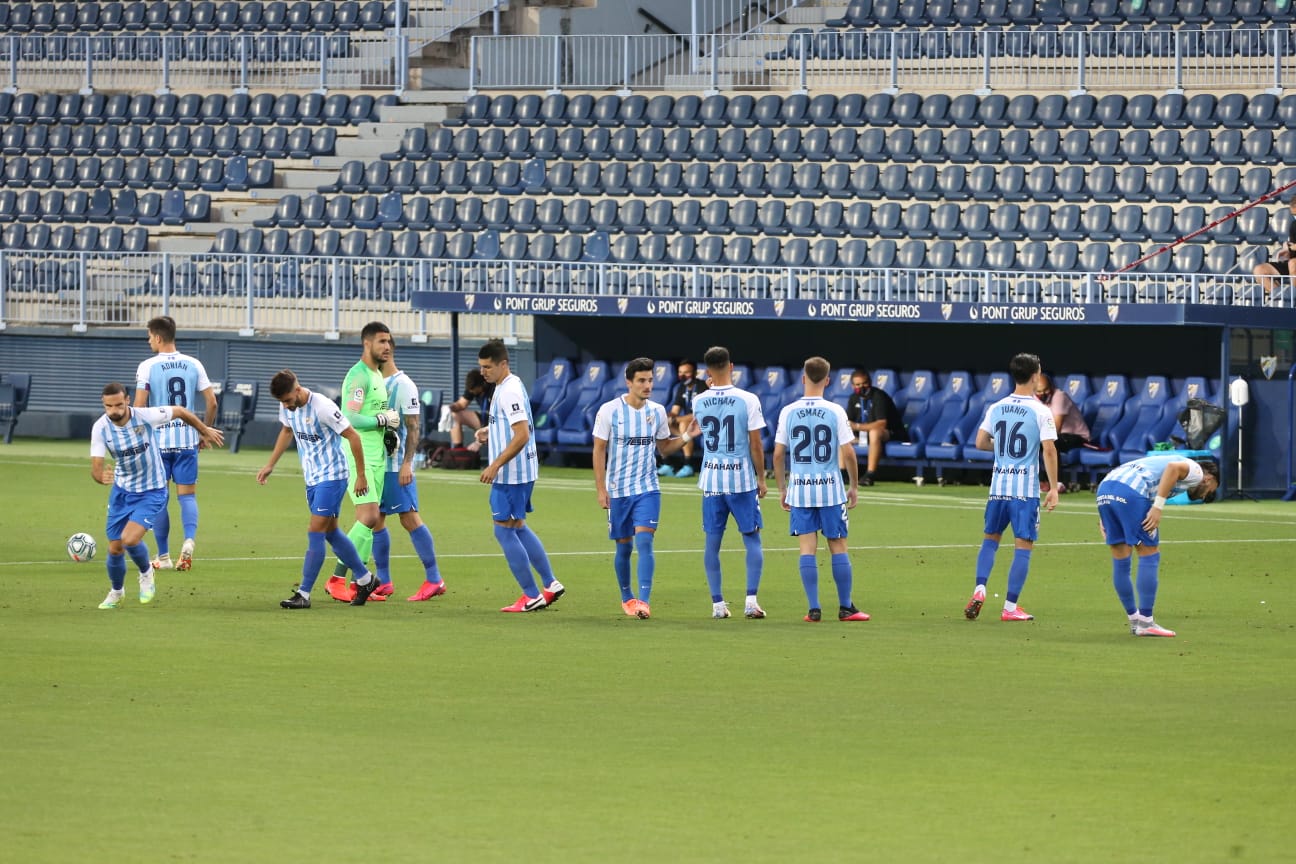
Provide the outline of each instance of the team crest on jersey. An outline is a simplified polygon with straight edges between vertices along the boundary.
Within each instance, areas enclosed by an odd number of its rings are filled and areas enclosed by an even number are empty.
[[[464,304],[466,309],[470,311],[474,308],[475,302],[475,294],[464,294]]]
[[[942,303],[940,308],[943,319],[948,320],[952,313],[952,304],[948,303]]]
[[[1266,379],[1271,379],[1277,368],[1277,356],[1262,356],[1260,359],[1260,368]]]
[[[628,307],[628,298],[618,298],[617,303],[618,313],[624,314]]]
[[[1110,321],[1115,323],[1119,315],[1120,307],[1114,304],[1107,306],[1107,313]]]

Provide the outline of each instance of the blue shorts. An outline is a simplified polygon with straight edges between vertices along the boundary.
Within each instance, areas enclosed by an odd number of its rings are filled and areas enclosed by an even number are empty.
[[[1019,540],[1025,540],[1033,542],[1038,538],[1039,514],[1039,498],[991,498],[987,503],[985,511],[984,534],[1001,535],[1007,526],[1011,524],[1014,537]]]
[[[846,504],[817,507],[792,507],[790,514],[790,536],[799,536],[821,532],[826,539],[839,539],[847,537],[849,521]]]
[[[387,515],[419,511],[418,500],[417,480],[412,480],[408,486],[401,486],[399,479],[399,472],[388,471],[385,478],[380,508],[380,512]]]
[[[1109,545],[1124,544],[1139,546],[1155,547],[1159,545],[1159,530],[1148,534],[1141,526],[1151,507],[1151,502],[1127,485],[1119,482],[1103,481],[1096,491],[1099,518],[1105,534],[1105,542]]]
[[[656,491],[610,499],[608,523],[609,527],[609,539],[614,540],[633,537],[638,526],[657,530],[661,508],[661,493]]]
[[[741,534],[750,534],[762,528],[763,524],[758,498],[755,489],[747,492],[735,493],[704,493],[702,505],[702,520],[704,532],[708,534],[724,534],[728,518],[731,513]]]
[[[187,448],[185,449],[164,449],[160,451],[162,458],[167,478],[179,485],[191,485],[197,483],[198,471],[198,448]]]
[[[338,517],[340,513],[342,502],[347,493],[349,481],[345,479],[323,481],[306,487],[306,496],[312,516]]]
[[[105,535],[108,540],[119,540],[126,525],[131,522],[141,525],[152,530],[156,516],[167,506],[168,492],[166,488],[139,492],[128,492],[114,485],[110,493]]]
[[[493,522],[503,522],[513,520],[524,520],[527,514],[532,512],[531,495],[534,482],[518,484],[492,484],[489,498]]]

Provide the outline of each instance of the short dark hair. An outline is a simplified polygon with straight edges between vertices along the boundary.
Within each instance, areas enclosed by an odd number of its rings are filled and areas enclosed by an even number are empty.
[[[829,362],[822,357],[814,356],[806,360],[803,366],[803,371],[807,378],[813,383],[817,384],[823,382],[828,376],[831,368]]]
[[[703,362],[709,370],[719,370],[727,368],[731,362],[731,355],[727,348],[719,346],[713,346],[706,351],[703,357]]]
[[[507,347],[501,339],[493,339],[486,342],[479,350],[478,355],[478,360],[488,360],[494,363],[498,363],[507,362],[509,358]]]
[[[374,321],[366,325],[361,332],[361,337],[362,341],[367,341],[373,339],[376,335],[384,333],[389,334],[391,333],[390,329],[382,322]]]
[[[465,391],[473,393],[479,393],[483,391],[486,385],[486,381],[481,372],[477,369],[471,369],[466,372],[464,385]]]
[[[624,373],[626,381],[632,381],[634,377],[637,373],[645,371],[652,372],[655,364],[652,359],[645,357],[638,357],[628,362]]]
[[[147,328],[150,333],[160,338],[163,342],[170,343],[175,341],[177,330],[176,322],[169,316],[160,316],[152,319],[147,323]]]
[[[298,385],[298,380],[294,372],[288,369],[283,369],[274,375],[270,382],[270,391],[272,396],[277,399],[280,399],[293,391]]]
[[[687,358],[682,358],[676,365],[677,369],[684,366],[691,366],[696,372],[697,365],[692,360]]]
[[[114,381],[105,385],[102,391],[102,396],[106,397],[114,395],[127,395],[126,387],[120,382]]]
[[[1012,358],[1009,365],[1009,370],[1016,384],[1020,385],[1029,382],[1034,375],[1041,370],[1041,362],[1037,355],[1026,353],[1019,353]]]

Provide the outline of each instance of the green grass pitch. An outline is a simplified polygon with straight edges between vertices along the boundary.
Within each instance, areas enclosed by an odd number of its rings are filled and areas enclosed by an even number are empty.
[[[404,603],[422,577],[405,534],[394,528],[396,599],[357,610],[328,600],[320,584],[309,612],[279,610],[299,574],[306,519],[300,471],[290,454],[264,489],[253,480],[266,452],[210,453],[201,460],[199,552],[192,572],[160,574],[156,603],[140,607],[132,574],[125,608],[103,613],[106,490],[90,481],[86,443],[23,440],[1,449],[0,570],[0,847],[9,862],[856,862],[1275,862],[1296,860],[1292,831],[1296,800],[1296,504],[1236,502],[1167,510],[1158,619],[1181,634],[1174,640],[1132,639],[1117,603],[1090,493],[1068,494],[1043,523],[1023,601],[1036,622],[1001,624],[993,596],[978,622],[964,621],[986,489],[883,484],[863,491],[851,522],[857,605],[874,616],[869,624],[803,623],[804,601],[785,513],[766,500],[765,621],[713,620],[701,567],[700,499],[692,481],[666,480],[652,621],[624,618],[611,571],[611,550],[588,470],[544,470],[532,520],[569,592],[553,610],[519,617],[495,611],[518,595],[491,534],[485,491],[468,472],[420,471],[420,494],[451,592],[429,603]],[[741,609],[742,547],[731,531],[724,556],[728,599]],[[65,559],[64,540],[82,529],[100,540],[99,557],[81,566]],[[1009,552],[1003,549],[990,590],[1004,591]],[[826,612],[834,596],[821,550]]]

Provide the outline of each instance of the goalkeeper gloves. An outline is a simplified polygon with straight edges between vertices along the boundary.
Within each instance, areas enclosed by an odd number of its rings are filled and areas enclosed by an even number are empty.
[[[401,420],[399,413],[394,410],[388,409],[377,412],[375,416],[378,427],[384,429],[395,429],[400,426]]]

